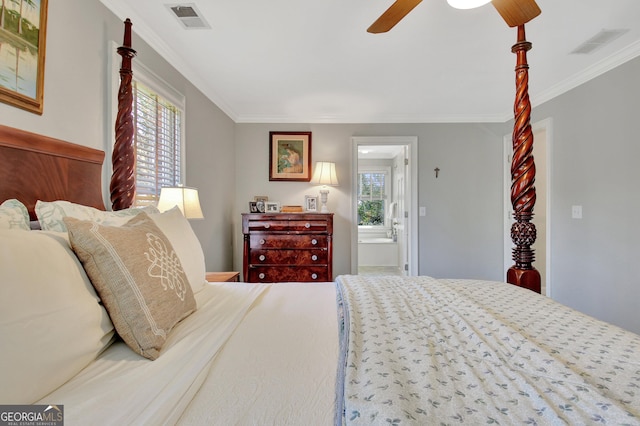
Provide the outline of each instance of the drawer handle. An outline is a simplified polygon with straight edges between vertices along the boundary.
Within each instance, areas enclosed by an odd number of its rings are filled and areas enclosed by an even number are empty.
[[[259,243],[262,245],[265,244],[265,240],[264,239],[260,239]]]
[[[264,273],[260,273],[258,277],[261,279],[264,279],[265,278],[265,274]]]
[[[314,262],[315,261],[318,259],[318,256],[314,254],[314,256],[313,254],[311,258]]]
[[[304,224],[305,228],[310,228],[311,227],[310,222],[309,224],[308,222]]]
[[[315,280],[316,279],[318,278],[318,275],[315,273],[314,272],[311,276],[311,278]]]
[[[260,261],[264,261],[266,259],[265,255],[260,255],[259,258]]]
[[[312,239],[311,241],[312,245],[317,245],[318,241],[316,239]]]
[[[270,224],[266,223],[268,224],[266,224],[263,226],[267,229],[270,228]]]

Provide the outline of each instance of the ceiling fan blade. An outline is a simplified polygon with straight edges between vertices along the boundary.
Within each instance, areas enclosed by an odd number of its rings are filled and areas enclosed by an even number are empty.
[[[388,31],[392,28],[414,8],[423,0],[396,0],[366,31],[370,33],[383,33]]]
[[[540,14],[541,10],[534,0],[492,0],[492,4],[510,27],[514,27],[525,24]]]

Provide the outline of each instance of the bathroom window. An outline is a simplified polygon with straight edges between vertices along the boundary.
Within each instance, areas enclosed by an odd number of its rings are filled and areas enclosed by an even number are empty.
[[[386,216],[388,205],[388,184],[390,172],[389,168],[384,168],[376,170],[361,170],[358,174],[358,226],[363,227],[381,228],[387,226]]]

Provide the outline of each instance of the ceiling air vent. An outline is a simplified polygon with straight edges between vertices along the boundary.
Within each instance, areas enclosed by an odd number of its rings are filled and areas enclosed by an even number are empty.
[[[589,54],[601,48],[610,43],[624,34],[630,30],[627,29],[617,29],[613,30],[602,30],[569,53],[574,54]]]
[[[185,29],[207,29],[212,28],[204,19],[194,3],[185,3],[183,4],[165,4]]]

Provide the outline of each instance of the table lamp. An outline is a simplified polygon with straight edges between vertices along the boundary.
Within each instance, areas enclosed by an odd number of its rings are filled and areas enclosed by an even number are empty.
[[[324,213],[328,212],[327,204],[329,190],[326,186],[338,186],[338,179],[337,179],[335,163],[331,162],[316,162],[315,171],[311,180],[311,183],[318,185],[322,185],[322,189],[320,190],[321,212]]]
[[[176,187],[165,187],[161,188],[160,198],[157,207],[159,211],[163,212],[177,206],[185,217],[188,219],[204,219],[199,200],[198,191],[196,188],[181,186]]]

